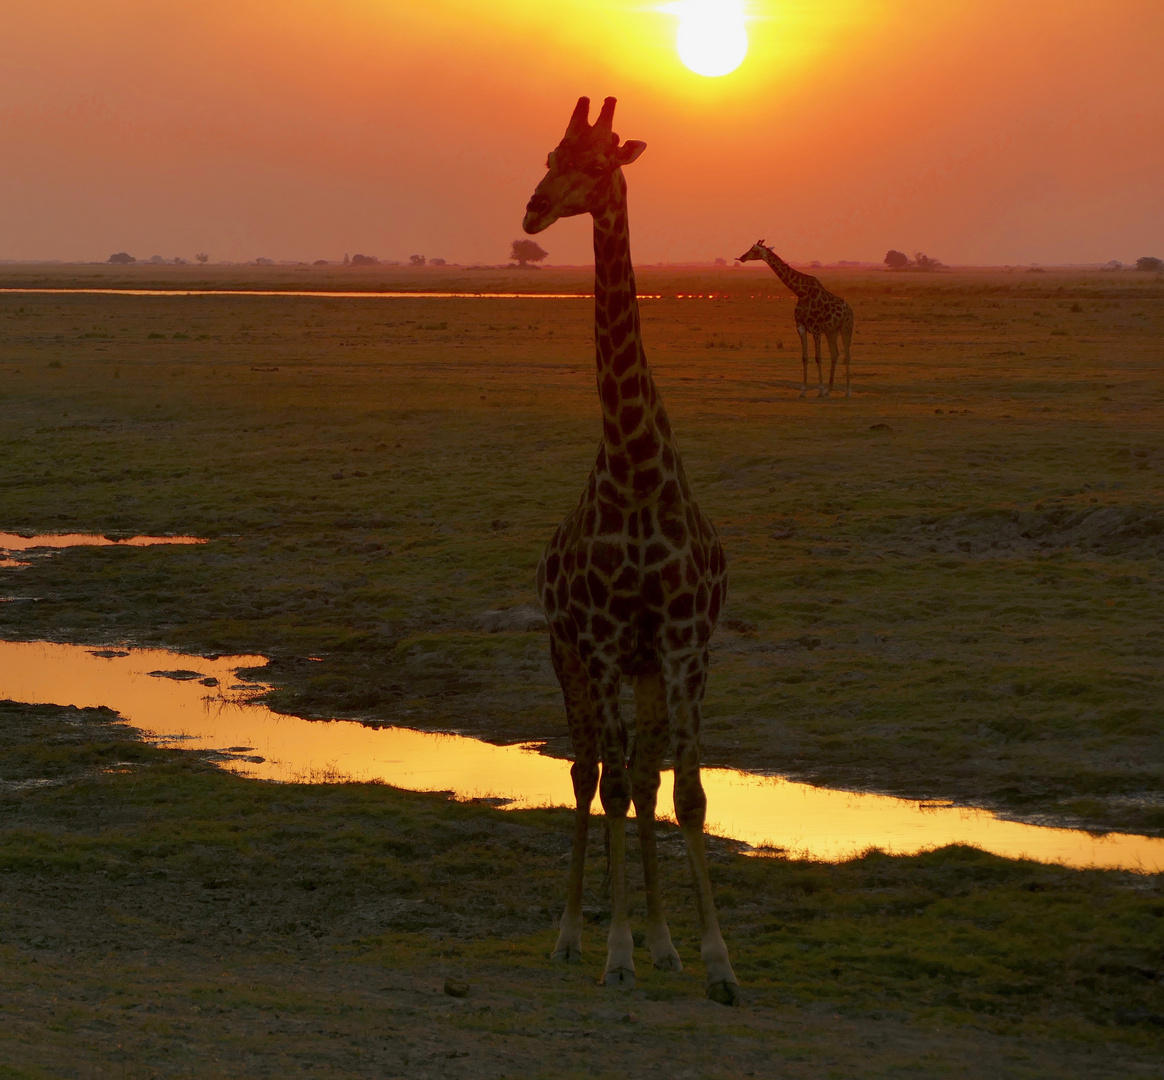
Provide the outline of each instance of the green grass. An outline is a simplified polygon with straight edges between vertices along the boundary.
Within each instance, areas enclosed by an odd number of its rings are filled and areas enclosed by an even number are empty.
[[[796,401],[800,358],[774,343],[790,336],[790,304],[775,279],[748,272],[684,273],[642,271],[644,335],[699,500],[722,534],[732,573],[726,621],[715,638],[704,737],[705,760],[915,796],[944,796],[1095,827],[1160,833],[1164,740],[1155,674],[1164,644],[1156,616],[1162,605],[1161,356],[1164,304],[1156,281],[1075,273],[904,275],[839,273],[828,280],[857,310],[855,398]],[[0,343],[0,528],[191,533],[214,538],[205,548],[71,550],[9,575],[13,591],[39,600],[0,605],[2,635],[271,654],[276,707],[314,716],[362,716],[507,740],[564,738],[560,701],[541,635],[482,634],[477,619],[487,609],[533,601],[533,568],[548,535],[577,499],[597,440],[588,301],[7,297],[0,306],[7,333]],[[69,268],[35,272],[45,281],[141,282],[140,276]],[[512,287],[511,276],[450,271],[440,280],[451,288]],[[346,277],[270,271],[275,286],[345,287]],[[258,284],[249,270],[197,271],[180,284]],[[553,291],[588,287],[583,273],[547,270],[533,287]],[[418,287],[407,271],[385,272],[360,284]],[[1070,336],[1051,338],[1037,323],[1070,318]],[[676,292],[717,293],[719,299],[675,300]],[[732,342],[710,357],[706,340]]]

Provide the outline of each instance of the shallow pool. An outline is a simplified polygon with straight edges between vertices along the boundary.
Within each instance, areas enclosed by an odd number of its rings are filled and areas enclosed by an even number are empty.
[[[45,643],[0,642],[0,698],[33,703],[110,707],[162,745],[225,751],[222,767],[257,778],[278,781],[325,782],[339,779],[378,780],[413,791],[448,790],[463,798],[499,796],[512,808],[573,804],[568,762],[538,753],[538,745],[500,747],[471,738],[368,725],[349,720],[313,721],[278,714],[253,700],[267,686],[238,679],[237,669],[265,665],[262,656],[237,656],[208,659],[161,650],[107,649]],[[999,855],[1083,867],[1120,868],[1153,872],[1164,870],[1164,839],[1127,834],[1090,835],[1085,831],[1042,827],[1003,820],[983,811],[830,789],[730,769],[709,768],[702,773],[708,797],[708,829],[713,833],[826,861],[844,860],[872,847],[900,855],[954,843],[972,844]],[[673,817],[670,786],[665,777],[658,804],[661,816]]]
[[[15,533],[0,532],[0,551],[26,551],[40,549],[57,549],[80,546],[124,546],[135,547],[161,545],[186,545],[207,543],[205,539],[187,536],[136,536],[122,540],[114,540],[102,535],[74,533],[64,534],[40,534],[25,536]]]

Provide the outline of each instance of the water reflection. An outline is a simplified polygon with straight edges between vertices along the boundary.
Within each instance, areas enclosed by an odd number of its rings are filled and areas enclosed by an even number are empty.
[[[79,546],[124,546],[135,547],[159,545],[185,545],[207,543],[205,539],[186,536],[137,536],[122,540],[115,540],[101,535],[73,533],[67,534],[47,534],[24,536],[14,533],[0,532],[0,551],[8,552],[38,549],[57,549]],[[1,561],[0,565],[10,565]]]
[[[379,780],[410,790],[452,790],[462,797],[501,797],[514,808],[573,803],[567,762],[541,755],[534,747],[498,747],[469,738],[419,732],[402,728],[373,728],[349,721],[311,721],[279,715],[250,700],[257,690],[237,677],[237,668],[265,665],[263,656],[241,656],[205,659],[159,650],[96,650],[70,645],[0,642],[0,700],[110,707],[164,745],[224,750],[223,767],[259,778],[282,781]],[[1081,831],[1038,827],[1000,820],[985,812],[827,789],[726,769],[707,769],[703,774],[709,802],[708,829],[715,833],[827,861],[840,861],[872,846],[901,855],[952,843],[969,843],[1006,857],[1023,857],[1081,867],[1125,868],[1154,872],[1164,871],[1164,839],[1122,834],[1095,837]],[[665,781],[659,800],[661,814],[673,818],[670,787]]]
[[[0,293],[83,295],[114,295],[164,297],[239,296],[266,297],[390,299],[570,299],[593,299],[593,293],[560,293],[413,291],[360,291],[262,290],[228,289],[217,290],[64,288],[0,288]],[[639,296],[640,300],[660,297],[648,294]]]

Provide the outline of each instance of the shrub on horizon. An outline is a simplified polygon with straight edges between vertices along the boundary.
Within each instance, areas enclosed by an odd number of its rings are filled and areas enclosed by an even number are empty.
[[[913,267],[918,270],[926,271],[944,269],[944,264],[940,261],[930,257],[920,251],[914,254]]]
[[[529,239],[517,239],[512,242],[510,258],[516,261],[520,268],[526,268],[530,262],[536,263],[545,259],[549,255],[539,244]]]

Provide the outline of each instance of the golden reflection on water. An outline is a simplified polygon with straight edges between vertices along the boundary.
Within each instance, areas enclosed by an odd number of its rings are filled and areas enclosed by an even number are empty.
[[[46,288],[0,288],[0,294],[13,293],[85,295],[114,295],[165,297],[242,296],[259,297],[398,299],[593,299],[593,293],[460,292],[446,291],[368,291],[280,290],[273,289],[257,290],[235,289],[211,290],[156,289]],[[640,299],[660,297],[640,294]]]
[[[463,798],[493,796],[510,799],[512,808],[573,804],[568,763],[520,746],[500,747],[465,737],[367,726],[351,721],[310,721],[278,714],[248,700],[258,691],[235,676],[237,668],[264,666],[262,656],[234,656],[211,660],[159,650],[105,650],[124,654],[101,656],[85,646],[0,641],[0,699],[79,706],[107,706],[163,744],[231,752],[223,767],[257,778],[280,781],[376,780],[417,791],[451,790]],[[997,854],[1082,867],[1121,868],[1154,872],[1164,871],[1164,839],[1125,834],[1093,836],[1083,831],[1040,827],[1002,820],[982,811],[917,803],[886,796],[852,793],[719,768],[704,770],[710,832],[824,861],[840,861],[873,846],[898,855],[954,843],[972,844]],[[220,680],[216,687],[147,674],[178,669],[196,671],[201,678]],[[665,781],[659,797],[660,815],[673,818],[670,785]]]
[[[137,536],[122,540],[115,540],[101,535],[73,533],[67,534],[46,534],[27,537],[18,534],[0,532],[0,551],[22,551],[43,548],[57,549],[78,546],[126,546],[135,547],[172,544],[183,545],[207,543],[205,539],[186,536]],[[1,562],[0,565],[12,565]]]

